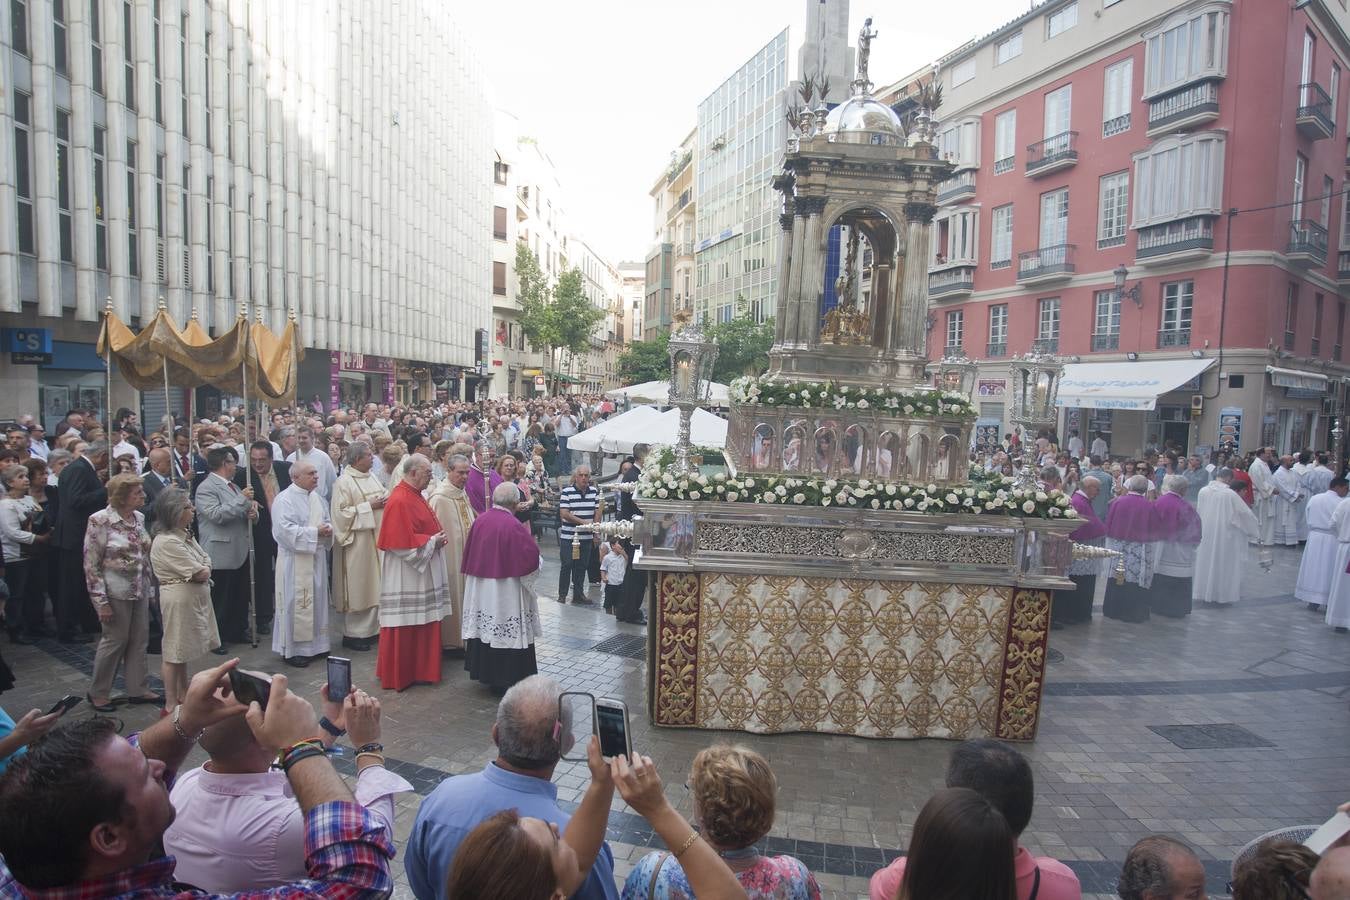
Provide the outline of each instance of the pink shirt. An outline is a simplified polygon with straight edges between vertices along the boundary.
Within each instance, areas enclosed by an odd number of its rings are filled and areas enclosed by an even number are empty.
[[[177,858],[174,879],[214,893],[230,893],[271,887],[307,879],[305,860],[305,818],[283,772],[219,775],[200,767],[177,776],[170,796],[177,815],[163,837],[165,852]],[[354,798],[388,828],[392,839],[394,814],[393,794],[413,789],[406,780],[381,766],[368,766],[358,774]]]
[[[1030,900],[1037,869],[1041,872],[1036,900],[1081,900],[1081,887],[1077,876],[1063,863],[1048,857],[1035,858],[1020,845],[1014,858],[1018,900]],[[872,876],[870,883],[870,900],[896,900],[903,879],[906,857],[901,857]]]

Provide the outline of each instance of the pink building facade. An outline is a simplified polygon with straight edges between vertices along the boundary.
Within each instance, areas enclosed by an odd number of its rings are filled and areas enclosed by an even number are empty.
[[[1103,434],[1115,457],[1173,444],[1189,451],[1274,444],[1282,451],[1332,447],[1332,424],[1343,410],[1350,269],[1350,209],[1344,195],[1350,115],[1350,17],[1341,1],[1202,0],[1181,5],[1160,0],[1047,0],[1019,19],[943,58],[938,74],[944,89],[938,145],[958,170],[939,192],[930,270],[930,358],[958,348],[979,362],[982,435],[1011,431],[1002,394],[1011,357],[1038,347],[1066,360],[1060,436]]]

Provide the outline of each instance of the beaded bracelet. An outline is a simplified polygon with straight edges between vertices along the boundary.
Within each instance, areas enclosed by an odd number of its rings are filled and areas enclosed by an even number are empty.
[[[359,762],[362,757],[372,757],[378,760],[379,765],[383,765],[385,762],[385,758],[382,753],[368,751],[366,752],[360,752],[355,755],[355,760]]]
[[[317,738],[312,738],[297,742],[289,747],[282,749],[278,756],[278,763],[284,770],[293,754],[307,750],[314,750],[320,752],[324,752],[324,747],[321,741]]]
[[[680,847],[679,849],[673,851],[673,855],[677,860],[701,837],[698,831],[692,831]]]
[[[312,746],[294,750],[284,756],[281,762],[281,767],[283,772],[287,773],[299,762],[312,757],[322,757],[326,755],[324,750]]]
[[[373,753],[382,754],[384,750],[383,744],[376,742],[370,742],[360,746],[356,750],[356,755],[360,755],[366,753]]]

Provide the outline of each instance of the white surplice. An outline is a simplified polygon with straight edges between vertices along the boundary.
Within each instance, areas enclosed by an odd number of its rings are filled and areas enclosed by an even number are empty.
[[[328,631],[329,592],[328,587],[328,549],[332,544],[332,536],[319,536],[318,526],[329,521],[326,505],[317,491],[309,492],[293,484],[278,494],[271,509],[273,536],[278,546],[275,579],[276,613],[272,638],[272,650],[287,658],[295,656],[310,657],[328,652],[330,645]]]
[[[1294,512],[1298,539],[1299,543],[1306,541],[1308,537],[1308,531],[1306,511],[1310,494],[1307,488],[1306,476],[1312,467],[1296,461],[1291,467],[1298,479],[1299,489]]]
[[[1345,571],[1350,563],[1350,496],[1338,503],[1332,517],[1331,526],[1337,541],[1337,550],[1332,569],[1332,578],[1329,592],[1325,622],[1334,627],[1350,627],[1350,574]]]
[[[1257,538],[1260,531],[1257,518],[1238,493],[1223,482],[1214,481],[1199,490],[1196,500],[1196,510],[1201,520],[1202,538],[1195,555],[1192,594],[1194,600],[1221,603],[1234,603],[1240,598],[1244,561],[1251,553],[1246,543]]]
[[[1299,540],[1298,516],[1301,510],[1299,499],[1302,495],[1302,486],[1298,475],[1292,469],[1279,466],[1271,476],[1271,482],[1274,487],[1273,503],[1274,507],[1273,543],[1288,546],[1296,546]]]
[[[1254,458],[1248,470],[1248,474],[1252,483],[1253,501],[1253,509],[1260,527],[1257,539],[1260,543],[1272,544],[1276,510],[1275,487],[1269,467],[1261,458]]]
[[[1306,520],[1309,533],[1301,561],[1294,592],[1295,599],[1321,606],[1326,606],[1331,583],[1337,547],[1337,542],[1332,529],[1332,518],[1341,498],[1330,490],[1316,495],[1307,502]]]
[[[477,640],[495,649],[526,649],[543,633],[534,584],[538,569],[533,573],[523,577],[502,578],[466,577],[462,627],[462,640]]]

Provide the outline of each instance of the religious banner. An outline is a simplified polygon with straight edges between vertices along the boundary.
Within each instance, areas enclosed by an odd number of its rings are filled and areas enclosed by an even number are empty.
[[[1001,397],[1006,395],[1006,380],[999,380],[980,380],[977,384],[977,394],[981,397]]]

